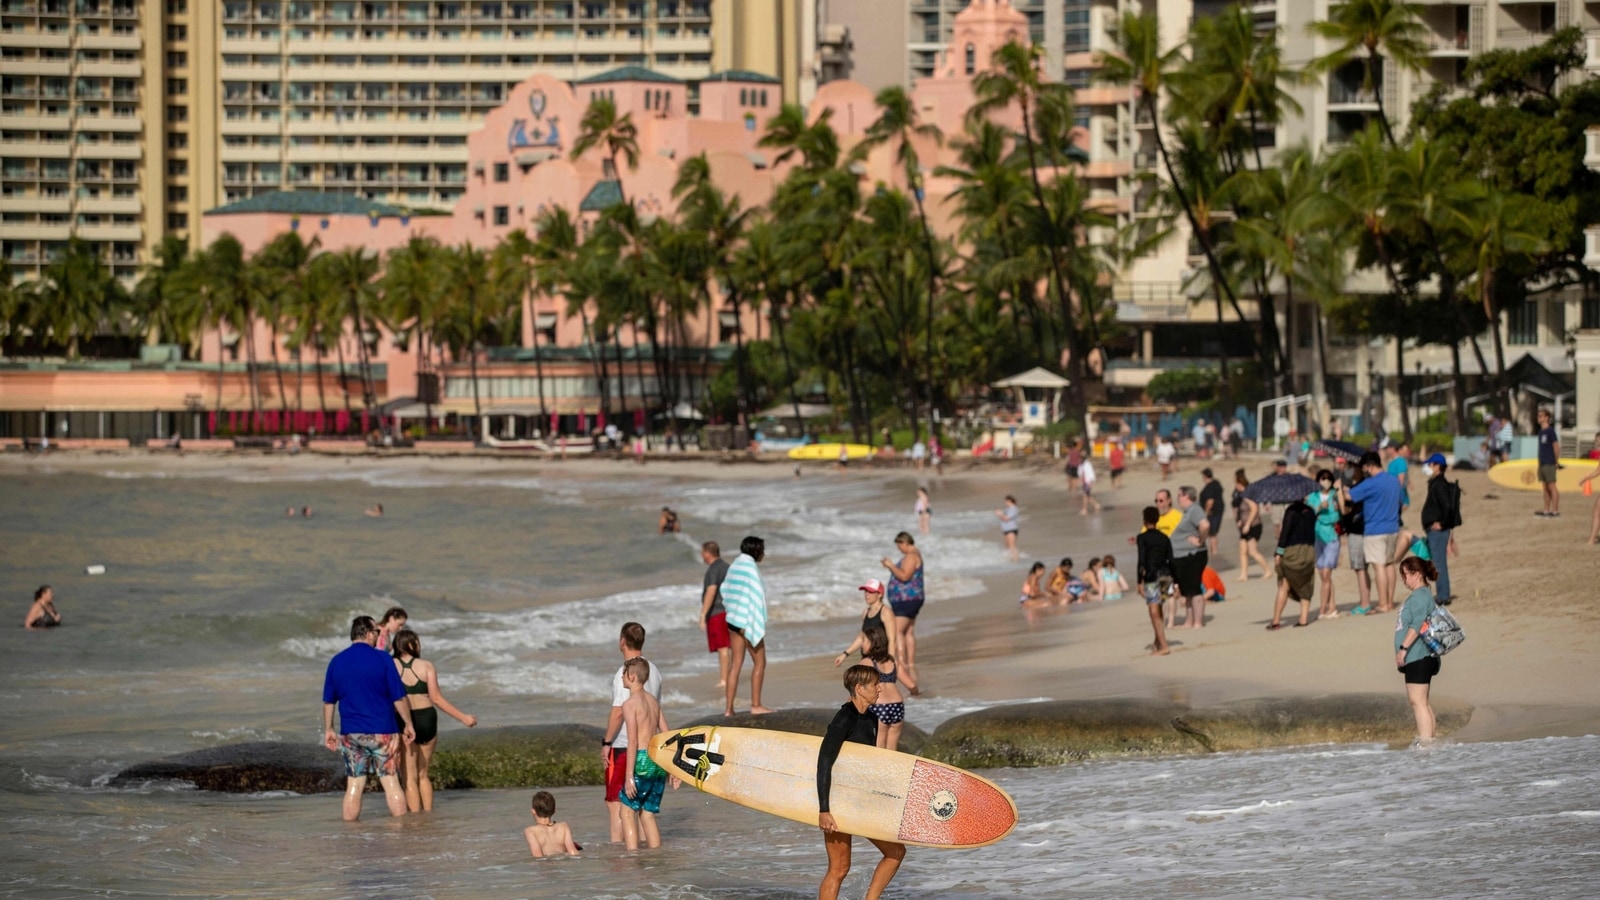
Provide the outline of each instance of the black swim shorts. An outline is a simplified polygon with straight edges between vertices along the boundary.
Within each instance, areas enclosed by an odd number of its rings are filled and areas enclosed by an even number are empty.
[[[1405,684],[1430,684],[1432,679],[1441,671],[1441,658],[1434,656],[1427,656],[1407,664],[1400,669],[1404,676]]]

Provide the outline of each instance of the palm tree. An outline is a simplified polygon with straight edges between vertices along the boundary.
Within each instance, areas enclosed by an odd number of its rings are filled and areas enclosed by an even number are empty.
[[[288,404],[278,347],[285,324],[291,320],[302,304],[302,297],[308,289],[309,271],[312,259],[319,242],[315,237],[310,243],[305,242],[296,231],[279,234],[251,259],[252,273],[255,277],[259,313],[267,320],[271,336],[270,346],[282,411],[288,412]],[[297,407],[303,406],[300,397],[302,385],[301,366],[297,362]]]
[[[194,324],[184,319],[184,307],[176,295],[182,269],[187,260],[188,248],[186,239],[171,234],[164,236],[153,252],[151,260],[144,265],[132,294],[134,318],[150,344],[187,342]]]
[[[312,256],[305,269],[302,284],[289,295],[288,319],[293,323],[286,344],[292,349],[297,350],[302,361],[308,347],[316,354],[316,380],[319,414],[327,410],[324,374],[324,360],[331,329],[340,355],[340,384],[344,384],[342,340],[337,323],[341,321],[335,292],[328,287],[329,274],[327,264],[321,261],[326,254]],[[301,368],[304,363],[297,363],[297,379]],[[348,395],[345,408],[349,408]]]
[[[1074,405],[1078,405],[1087,371],[1082,348],[1078,347],[1078,334],[1067,294],[1066,266],[1061,252],[1065,238],[1049,214],[1039,170],[1033,119],[1040,96],[1046,90],[1041,63],[1043,51],[1038,45],[1025,46],[1014,41],[1000,48],[993,56],[995,70],[980,73],[974,78],[973,89],[976,100],[969,112],[969,120],[985,118],[992,112],[1006,110],[1014,104],[1020,108],[1023,127],[1022,135],[1034,197],[1039,211],[1046,216],[1050,269],[1067,346],[1072,347],[1070,367]]]
[[[53,342],[65,348],[68,359],[79,359],[82,341],[95,337],[105,323],[119,315],[126,301],[126,292],[102,261],[99,252],[90,244],[74,236],[63,253],[45,268],[34,288],[33,321],[34,329],[48,333]]]
[[[382,294],[382,321],[406,347],[415,341],[418,376],[437,375],[431,365],[430,340],[439,329],[444,279],[441,245],[431,237],[412,236],[406,244],[389,251],[378,287]],[[426,390],[424,399],[426,420],[432,422],[433,390]]]
[[[736,254],[735,265],[740,272],[739,280],[762,292],[768,302],[769,312],[784,361],[786,381],[796,420],[804,424],[800,411],[798,393],[795,389],[795,368],[786,335],[784,317],[785,299],[789,294],[788,275],[781,257],[779,227],[765,217],[750,228],[745,243]]]
[[[217,335],[218,355],[216,410],[221,411],[225,364],[227,354],[225,326],[233,328],[236,341],[242,336],[243,327],[239,322],[239,313],[247,288],[244,250],[238,239],[230,234],[224,234],[213,241],[211,245],[193,254],[179,272],[174,287],[181,303],[187,307],[186,315],[200,327],[214,329]]]
[[[534,242],[522,228],[511,231],[495,248],[490,257],[491,278],[496,294],[506,303],[527,304],[531,315],[533,296],[538,285],[536,263],[538,252]],[[548,411],[545,398],[542,362],[537,315],[532,320],[533,344],[536,374],[536,386],[541,418],[541,433],[548,425]]]
[[[1490,188],[1470,202],[1450,209],[1475,274],[1477,298],[1489,323],[1493,338],[1497,373],[1495,384],[1498,411],[1505,415],[1506,369],[1501,322],[1503,309],[1497,301],[1496,274],[1511,258],[1539,253],[1546,245],[1548,222],[1538,217],[1531,198]]]
[[[622,186],[621,169],[617,164],[620,156],[630,172],[637,169],[639,152],[636,128],[629,113],[618,116],[616,104],[607,97],[602,96],[592,99],[579,124],[579,132],[570,154],[571,159],[576,160],[592,149],[603,146],[610,166],[610,177],[616,179],[623,204],[628,204],[627,196]]]
[[[487,254],[465,242],[457,246],[443,250],[445,321],[444,335],[455,359],[468,356],[474,403],[474,417],[470,431],[481,439],[482,408],[478,374],[478,354],[494,320],[495,301]]]
[[[712,182],[708,159],[703,152],[681,164],[672,196],[679,201],[679,215],[684,226],[704,236],[707,276],[701,280],[704,307],[707,312],[708,330],[706,345],[708,352],[713,343],[710,331],[717,321],[715,302],[710,290],[719,277],[725,288],[725,295],[737,323],[741,323],[739,283],[730,276],[732,252],[742,239],[752,214],[751,210],[744,209],[738,196],[728,196]],[[745,361],[742,327],[735,327],[735,367],[739,374],[740,422],[748,409],[748,382],[744,371]],[[708,403],[711,378],[705,379]]]
[[[322,272],[318,284],[334,312],[333,321],[339,323],[340,338],[336,344],[343,385],[345,365],[342,336],[344,323],[348,322],[356,342],[358,370],[363,396],[363,407],[370,416],[376,404],[376,393],[370,366],[369,347],[379,294],[376,280],[382,262],[376,253],[361,247],[353,247],[341,251],[325,253],[317,257],[315,263]],[[347,389],[345,396],[347,412],[350,406]]]
[[[840,161],[841,151],[837,133],[831,125],[832,108],[825,108],[814,122],[807,124],[807,111],[796,104],[784,104],[777,115],[768,122],[757,146],[780,149],[773,165],[781,165],[798,154],[802,160],[801,167],[814,174],[835,168]]]
[[[892,142],[896,142],[896,158],[901,166],[918,214],[926,266],[927,287],[925,400],[930,414],[930,435],[932,431],[934,365],[933,338],[935,299],[938,293],[941,269],[924,203],[925,197],[920,161],[913,139],[918,138],[943,145],[943,134],[936,124],[921,122],[908,92],[901,85],[893,85],[880,91],[874,99],[881,111],[879,117],[869,127],[857,149],[858,155],[863,157],[872,149]],[[913,440],[919,439],[916,429],[918,420],[913,416]]]
[[[1265,169],[1257,134],[1263,126],[1276,126],[1286,110],[1299,114],[1301,107],[1284,86],[1302,81],[1302,75],[1284,65],[1277,27],[1266,33],[1257,29],[1254,17],[1243,5],[1237,4],[1218,15],[1195,18],[1190,35],[1191,59],[1171,77],[1180,109],[1206,123],[1226,149],[1226,168],[1231,172],[1240,169],[1243,153],[1252,152],[1257,172]]]
[[[1313,34],[1337,43],[1335,49],[1312,64],[1311,71],[1332,73],[1363,54],[1364,68],[1363,89],[1374,93],[1378,107],[1378,117],[1383,134],[1391,146],[1397,145],[1384,104],[1383,67],[1385,58],[1391,59],[1399,70],[1420,71],[1427,61],[1427,29],[1419,19],[1417,5],[1405,0],[1343,0],[1330,7],[1329,20],[1313,22],[1309,28]]]

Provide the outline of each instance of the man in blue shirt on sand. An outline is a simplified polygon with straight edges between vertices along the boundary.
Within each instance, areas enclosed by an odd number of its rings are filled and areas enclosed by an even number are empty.
[[[1539,428],[1537,456],[1538,468],[1538,477],[1542,487],[1543,497],[1543,509],[1534,514],[1541,517],[1559,517],[1559,489],[1557,485],[1559,470],[1559,436],[1553,425],[1552,414],[1547,410],[1540,409],[1537,415]]]
[[[1354,614],[1365,615],[1371,612],[1387,613],[1394,609],[1393,599],[1396,581],[1395,546],[1400,525],[1402,485],[1396,476],[1385,471],[1378,453],[1368,452],[1361,457],[1360,466],[1367,476],[1359,483],[1343,489],[1346,502],[1363,503],[1364,532],[1362,538],[1362,550],[1367,564],[1373,568],[1373,576],[1378,595],[1378,605],[1374,610],[1360,605],[1352,610]]]
[[[391,816],[402,816],[407,810],[405,796],[397,775],[402,741],[413,743],[415,736],[404,687],[392,658],[375,647],[379,630],[371,616],[358,616],[351,622],[351,645],[331,659],[325,675],[323,716],[326,748],[342,752],[348,779],[343,802],[344,821],[358,820],[369,773],[377,775],[382,784]],[[340,728],[336,733],[333,724],[335,705],[339,710]],[[396,733],[397,720],[403,727],[403,732]]]

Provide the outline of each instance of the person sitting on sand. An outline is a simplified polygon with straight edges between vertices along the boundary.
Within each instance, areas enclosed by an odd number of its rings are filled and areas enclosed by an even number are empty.
[[[633,657],[623,665],[624,684],[631,694],[621,707],[630,737],[624,768],[624,779],[622,823],[624,842],[628,850],[638,850],[642,836],[646,848],[656,849],[662,842],[656,820],[664,790],[669,779],[668,773],[650,758],[647,749],[652,738],[669,727],[656,697],[647,688],[653,666],[642,657]],[[681,782],[676,776],[670,776],[672,787],[676,790]]]
[[[524,834],[533,858],[544,858],[564,855],[577,856],[582,848],[574,842],[569,823],[553,821],[556,805],[553,795],[546,791],[538,791],[532,795],[531,809],[536,823],[524,829]]]
[[[867,662],[878,672],[881,692],[876,703],[869,707],[879,720],[877,747],[897,750],[905,716],[904,697],[898,687],[902,682],[909,691],[916,691],[916,684],[911,674],[903,667],[898,666],[889,651],[889,639],[883,626],[873,626],[865,632],[868,648],[864,655]]]
[[[1100,574],[1102,597],[1105,601],[1113,601],[1121,599],[1125,592],[1130,589],[1125,578],[1116,567],[1116,562],[1114,556],[1108,555],[1103,558]]]
[[[1045,571],[1045,564],[1036,561],[1031,567],[1020,590],[1019,604],[1024,610],[1028,610],[1055,605],[1054,601],[1046,594],[1041,584]]]
[[[1102,559],[1098,557],[1092,557],[1082,575],[1082,579],[1089,589],[1084,599],[1098,601],[1102,599],[1104,593],[1101,573]]]
[[[36,590],[30,609],[24,618],[24,629],[38,629],[59,626],[62,621],[62,617],[56,609],[53,602],[53,589],[48,585],[42,585]]]
[[[658,534],[678,533],[681,528],[678,515],[668,507],[663,507],[658,520]]]
[[[420,657],[420,640],[416,632],[406,629],[398,632],[394,639],[394,661],[411,710],[415,739],[405,746],[404,784],[407,806],[410,812],[428,811],[432,809],[433,791],[429,770],[438,735],[438,710],[442,710],[470,729],[477,724],[477,717],[463,713],[445,699],[439,689],[436,668],[432,663]]]
[[[365,510],[365,515],[369,517],[384,517],[384,510],[383,506],[380,502],[373,507]]]
[[[850,869],[853,836],[839,831],[830,805],[833,770],[844,742],[876,746],[880,720],[870,709],[879,702],[883,686],[880,673],[868,665],[856,665],[845,671],[843,681],[850,698],[841,708],[829,725],[819,748],[815,781],[818,797],[818,825],[824,836],[828,868],[819,888],[818,900],[837,900],[843,881]],[[868,900],[878,900],[898,870],[905,855],[905,844],[869,839],[883,856],[874,871],[864,896]],[[1044,569],[1043,563],[1036,563],[1034,568],[1041,576]]]

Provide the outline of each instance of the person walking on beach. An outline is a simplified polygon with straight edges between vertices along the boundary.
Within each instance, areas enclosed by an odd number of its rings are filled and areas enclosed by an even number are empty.
[[[30,608],[24,619],[24,629],[38,629],[59,626],[63,620],[53,602],[53,589],[48,585],[41,585],[35,592]]]
[[[1235,472],[1235,485],[1231,501],[1240,538],[1239,563],[1239,581],[1249,581],[1249,564],[1253,560],[1261,567],[1263,578],[1270,577],[1270,570],[1259,549],[1259,542],[1264,530],[1260,517],[1258,505],[1244,496],[1250,481],[1242,467]]]
[[[402,745],[414,742],[415,732],[405,690],[390,655],[375,648],[379,628],[370,616],[358,616],[351,622],[350,646],[333,657],[326,669],[323,691],[324,744],[329,750],[342,752],[347,778],[341,811],[345,821],[358,821],[369,773],[378,775],[392,817],[407,813],[406,799],[397,774]],[[335,731],[334,718],[337,707],[340,730]],[[397,718],[402,730],[396,733]]]
[[[1117,490],[1121,488],[1126,459],[1125,452],[1121,439],[1112,440],[1108,456],[1108,462],[1110,470],[1112,489]]]
[[[1427,585],[1438,575],[1433,564],[1416,556],[1401,561],[1400,570],[1404,585],[1410,592],[1399,612],[1394,636],[1395,664],[1404,677],[1408,699],[1416,721],[1418,743],[1425,746],[1432,743],[1435,737],[1435,719],[1429,696],[1432,679],[1439,673],[1441,666],[1440,657],[1432,655],[1420,638],[1421,628],[1432,612],[1435,602],[1434,594]]]
[[[1155,454],[1163,481],[1168,480],[1174,468],[1173,464],[1176,454],[1176,447],[1174,443],[1158,435]]]
[[[916,671],[915,658],[916,646],[915,623],[926,600],[923,556],[909,533],[901,532],[895,537],[895,545],[902,555],[897,563],[886,557],[879,561],[889,572],[886,597],[894,618],[892,623],[886,621],[885,626],[893,628],[890,650],[914,678]]]
[[[1279,580],[1270,623],[1266,627],[1268,631],[1282,628],[1281,615],[1291,594],[1300,604],[1300,612],[1295,627],[1303,627],[1309,624],[1310,604],[1313,598],[1317,560],[1315,547],[1316,539],[1317,515],[1306,502],[1297,500],[1285,506],[1279,532],[1278,545],[1275,553]]]
[[[1179,488],[1178,502],[1181,512],[1180,521],[1171,534],[1174,579],[1178,585],[1180,597],[1187,598],[1188,608],[1184,627],[1193,628],[1204,627],[1205,598],[1202,576],[1208,561],[1206,538],[1209,532],[1209,523],[1197,500],[1198,495],[1194,487],[1185,485]]]
[[[1172,547],[1170,539],[1157,528],[1160,512],[1155,506],[1148,506],[1142,512],[1144,528],[1135,538],[1137,550],[1136,576],[1146,602],[1154,634],[1152,655],[1166,655],[1171,652],[1164,631],[1163,605],[1172,584]]]
[[[1425,461],[1424,470],[1428,478],[1426,498],[1422,507],[1421,520],[1430,559],[1437,572],[1437,593],[1439,605],[1449,605],[1454,599],[1449,575],[1448,558],[1454,547],[1453,530],[1461,524],[1459,506],[1459,487],[1450,483],[1445,476],[1446,460],[1442,454],[1436,452]]]
[[[624,807],[622,799],[628,768],[628,752],[630,737],[622,708],[631,695],[623,675],[630,660],[642,658],[642,651],[646,638],[646,629],[638,622],[629,622],[622,625],[617,646],[623,658],[623,666],[618,669],[613,679],[613,700],[601,748],[605,777],[605,796],[612,843],[624,842]],[[643,688],[659,700],[662,681],[658,667],[650,666]]]
[[[396,606],[390,608],[384,612],[382,617],[378,622],[378,633],[376,649],[387,653],[392,649],[391,645],[395,635],[406,626],[408,615],[403,608]]]
[[[626,808],[621,817],[624,844],[627,850],[638,850],[641,840],[648,849],[660,847],[661,839],[656,820],[668,778],[667,772],[651,759],[646,750],[652,737],[669,728],[658,698],[647,688],[656,668],[640,656],[626,660],[623,669],[624,685],[629,693],[621,708],[627,730],[633,736],[623,758],[624,786],[620,800]],[[675,790],[679,780],[674,775],[670,780]]]
[[[707,635],[708,651],[718,655],[720,677],[717,687],[726,688],[731,662],[731,644],[726,618],[726,611],[721,599],[720,589],[730,566],[722,557],[719,544],[714,541],[705,541],[701,546],[701,559],[707,566],[703,581],[699,622],[701,628]]]
[[[1553,425],[1552,415],[1548,410],[1540,409],[1537,414],[1539,430],[1537,455],[1538,467],[1538,479],[1542,485],[1543,509],[1534,515],[1548,518],[1559,517],[1559,489],[1557,483],[1559,472],[1559,436]]]
[[[764,541],[760,537],[748,536],[741,541],[741,554],[730,567],[721,587],[730,637],[732,655],[726,687],[726,716],[733,716],[738,684],[746,651],[750,654],[752,663],[751,684],[752,714],[766,714],[773,711],[761,704],[761,697],[767,660],[765,642],[767,618],[767,599],[764,583],[758,565],[764,558]]]
[[[1020,513],[1015,497],[1011,495],[1006,495],[1003,507],[994,511],[1001,524],[1001,531],[1007,559],[1012,562],[1017,562],[1019,558],[1018,542]]]
[[[1357,582],[1359,607],[1371,608],[1371,578],[1367,568],[1364,546],[1365,516],[1363,504],[1345,499],[1343,500],[1344,511],[1339,520],[1340,530],[1344,532],[1347,559]],[[1358,484],[1363,473],[1355,464],[1347,463],[1341,472],[1338,481],[1338,488],[1342,497],[1348,497],[1344,489]]]
[[[1201,469],[1203,482],[1199,495],[1199,500],[1209,523],[1209,532],[1207,538],[1208,555],[1215,558],[1218,554],[1218,542],[1223,520],[1224,510],[1223,488],[1210,467]]]
[[[919,532],[925,535],[930,533],[931,516],[932,512],[931,505],[931,498],[926,488],[918,486],[914,510],[918,523]]]
[[[1080,515],[1088,515],[1090,505],[1097,514],[1102,511],[1102,505],[1091,495],[1096,481],[1095,469],[1091,458],[1085,457],[1079,467],[1079,479],[1081,486],[1082,500],[1080,506]]]
[[[1600,543],[1600,497],[1597,497],[1591,513],[1591,532],[1586,544],[1593,546]],[[1597,464],[1596,469],[1580,481],[1580,487],[1592,491],[1588,486],[1600,475],[1600,464]],[[1600,460],[1600,434],[1595,437],[1595,446],[1596,458]]]
[[[433,790],[429,770],[438,735],[438,710],[442,710],[470,729],[477,724],[477,717],[463,713],[447,700],[439,689],[436,668],[432,663],[420,657],[421,644],[418,635],[409,629],[401,629],[394,638],[393,657],[411,712],[415,738],[406,748],[404,774],[406,801],[409,812],[430,811],[433,807]]]
[[[828,867],[819,889],[818,900],[837,900],[841,886],[851,867],[852,836],[838,830],[838,824],[831,812],[830,798],[833,769],[844,743],[849,742],[876,747],[880,719],[870,710],[879,700],[881,693],[880,673],[869,665],[854,665],[844,673],[843,684],[851,700],[842,706],[829,725],[819,748],[815,781],[818,795],[818,825],[824,836]],[[883,856],[874,871],[865,894],[865,900],[878,900],[897,872],[905,856],[905,844],[869,839]]]
[[[1074,439],[1070,442],[1064,470],[1068,480],[1068,488],[1069,492],[1076,490],[1079,484],[1082,463],[1085,457],[1078,440]]]
[[[1370,451],[1361,456],[1360,465],[1367,476],[1352,488],[1345,488],[1344,496],[1345,501],[1363,503],[1363,525],[1362,552],[1366,562],[1372,569],[1378,600],[1377,608],[1357,607],[1351,611],[1359,616],[1374,612],[1389,612],[1394,610],[1395,568],[1392,563],[1400,524],[1400,506],[1401,488],[1398,479],[1384,469],[1378,454]]]
[[[1305,503],[1315,513],[1314,543],[1315,567],[1320,580],[1322,595],[1318,619],[1333,618],[1338,614],[1334,591],[1333,574],[1338,565],[1341,546],[1341,536],[1336,527],[1344,510],[1342,495],[1334,488],[1334,475],[1329,469],[1320,469],[1317,474],[1318,489],[1306,497]]]

